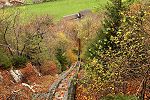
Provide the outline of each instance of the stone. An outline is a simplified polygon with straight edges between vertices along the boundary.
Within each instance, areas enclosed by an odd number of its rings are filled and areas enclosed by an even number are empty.
[[[84,10],[79,12],[80,16],[86,16],[92,14],[92,11],[90,9],[86,9]]]
[[[36,91],[32,88],[35,86],[31,86],[25,83],[22,83],[23,86],[27,87],[31,90],[33,91],[31,92],[35,92]]]
[[[1,75],[1,71],[0,74],[0,83],[4,82],[3,81],[3,76]]]
[[[16,82],[20,82],[22,79],[23,75],[20,70],[10,70],[10,73],[13,78]]]
[[[70,15],[68,15],[63,17],[64,20],[71,20],[79,18],[78,17],[78,13]]]
[[[41,3],[45,0],[32,0],[33,3]]]

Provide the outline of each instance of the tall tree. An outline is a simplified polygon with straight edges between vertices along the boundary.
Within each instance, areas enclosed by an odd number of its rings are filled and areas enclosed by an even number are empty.
[[[95,51],[104,51],[108,49],[109,48],[115,49],[116,48],[116,44],[112,41],[111,40],[110,38],[112,37],[116,37],[123,20],[123,16],[122,13],[126,11],[126,7],[125,3],[121,0],[110,0],[110,3],[107,4],[106,9],[105,18],[103,22],[103,28],[99,30],[97,38],[95,39],[95,43],[91,45],[90,49],[88,50],[89,54],[88,56],[91,58],[93,58],[98,55],[97,54]]]

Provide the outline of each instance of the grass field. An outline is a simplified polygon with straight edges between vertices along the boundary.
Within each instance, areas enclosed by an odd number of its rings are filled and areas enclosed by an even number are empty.
[[[52,2],[47,2],[38,4],[24,5],[26,6],[12,7],[7,8],[4,10],[11,12],[15,9],[15,10],[19,8],[20,9],[22,13],[22,17],[23,21],[26,21],[31,19],[35,17],[35,16],[46,15],[48,14],[49,15],[53,16],[54,20],[59,20],[64,16],[71,14],[76,13],[82,10],[87,9],[96,9],[100,7],[104,7],[108,0],[60,0]],[[27,0],[30,1],[32,0]],[[1,9],[0,12],[2,11]]]
[[[38,4],[28,5],[20,7],[20,8],[25,10],[24,11],[26,17],[30,17],[30,18],[35,16],[38,15],[48,14],[51,15],[57,20],[61,18],[66,15],[79,12],[80,11],[86,9],[94,9],[98,7],[99,6],[104,6],[106,4],[107,0],[59,0],[61,1],[49,2]]]

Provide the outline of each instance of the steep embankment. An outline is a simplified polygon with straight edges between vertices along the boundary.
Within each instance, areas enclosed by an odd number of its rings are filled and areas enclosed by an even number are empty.
[[[20,98],[22,100],[30,100],[33,93],[36,92],[47,92],[49,88],[54,81],[55,80],[57,79],[56,74],[54,75],[54,72],[53,74],[53,76],[49,74],[50,75],[39,75],[39,74],[36,70],[31,64],[27,64],[25,68],[20,69],[18,70],[22,73],[23,77],[20,82],[16,82],[10,72],[11,71],[4,70],[0,70],[0,100],[5,100],[9,98],[9,99],[16,98],[14,99]],[[50,67],[49,68],[49,69],[53,69],[54,70],[55,73],[56,72],[54,69]]]

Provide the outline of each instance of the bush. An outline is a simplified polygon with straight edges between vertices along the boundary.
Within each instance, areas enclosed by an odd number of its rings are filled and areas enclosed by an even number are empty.
[[[70,63],[68,61],[65,53],[64,50],[63,50],[60,48],[58,48],[56,54],[56,58],[60,64],[61,69],[60,67],[61,72],[62,71],[64,71],[68,68],[65,67]]]
[[[108,49],[110,46],[113,50],[114,49],[116,48],[116,44],[112,41],[111,40],[112,35],[114,37],[118,36],[117,35],[117,33],[119,29],[122,24],[123,17],[122,13],[126,11],[126,8],[124,2],[121,1],[123,0],[109,0],[112,2],[110,3],[106,6],[106,15],[105,15],[106,17],[103,22],[103,28],[99,30],[98,35],[95,40],[97,42],[96,46],[95,44],[93,45],[92,43],[91,48],[89,51],[90,58],[95,58],[93,57],[98,56],[96,51],[104,51]]]
[[[3,69],[8,69],[11,65],[11,61],[9,57],[4,53],[0,50],[0,67],[5,68]]]
[[[16,56],[12,58],[12,65],[17,68],[20,67],[24,66],[27,62],[27,57],[25,56]]]
[[[121,95],[118,95],[114,96],[109,96],[105,97],[102,99],[100,100],[139,100],[137,97],[133,96],[127,96]]]

